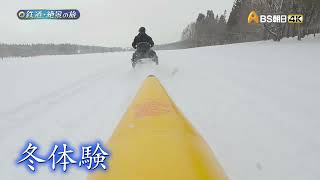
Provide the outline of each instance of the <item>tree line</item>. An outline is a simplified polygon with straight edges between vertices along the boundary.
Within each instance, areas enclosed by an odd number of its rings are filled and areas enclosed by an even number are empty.
[[[222,44],[272,39],[275,41],[279,41],[285,37],[297,37],[298,41],[307,36],[305,35],[320,33],[320,0],[235,0],[228,19],[226,10],[223,15],[215,15],[212,10],[208,10],[206,14],[200,13],[195,22],[190,23],[183,31],[181,41],[191,43],[192,47]],[[274,15],[300,14],[304,14],[304,22],[301,24],[295,24],[267,23],[256,25],[258,24],[248,24],[248,15],[253,9],[259,14],[276,14]]]
[[[227,24],[226,17],[227,11],[224,11],[224,14],[219,16],[217,13],[216,16],[212,10],[208,10],[206,15],[202,13],[199,14],[195,22],[193,22],[190,24],[183,30],[182,35],[182,41],[186,41],[191,40],[194,46],[201,46],[219,44],[223,44],[225,40],[225,31]]]
[[[70,44],[17,44],[0,44],[0,56],[1,58],[8,57],[29,57],[33,56],[50,55],[64,55],[79,54],[100,53],[110,52],[125,51],[125,49],[117,47],[111,47],[89,46]]]

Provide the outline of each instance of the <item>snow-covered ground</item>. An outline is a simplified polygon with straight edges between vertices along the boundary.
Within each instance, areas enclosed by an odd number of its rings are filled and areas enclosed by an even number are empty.
[[[75,147],[84,142],[106,141],[119,121],[144,79],[150,74],[156,75],[160,80],[176,103],[211,146],[231,180],[320,180],[320,60],[319,56],[320,44],[320,35],[315,38],[311,37],[300,41],[288,39],[278,43],[269,41],[190,49],[158,52],[160,59],[160,66],[156,67],[151,64],[144,64],[133,70],[130,64],[131,53],[118,53],[64,56],[46,56],[30,58],[0,60],[0,179],[85,179],[88,172],[73,168],[67,175],[60,173],[49,173],[48,167],[40,167],[37,175],[30,175],[23,166],[17,166],[15,162],[27,140],[32,139],[40,145],[40,154],[47,153],[52,143],[65,140]]]

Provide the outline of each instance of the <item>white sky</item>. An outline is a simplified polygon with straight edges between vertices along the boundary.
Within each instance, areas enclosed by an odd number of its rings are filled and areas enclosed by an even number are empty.
[[[172,42],[179,40],[184,27],[196,19],[199,12],[206,13],[206,10],[211,9],[216,13],[221,14],[226,9],[230,12],[234,0],[1,0],[0,11],[0,42],[5,43],[72,43],[88,45],[119,46],[126,47],[130,46],[133,38],[137,33],[138,28],[145,25],[148,34],[152,36],[156,44]],[[22,21],[17,18],[16,14],[18,10],[23,9],[78,9],[81,13],[80,20],[72,21],[39,20],[27,21]]]

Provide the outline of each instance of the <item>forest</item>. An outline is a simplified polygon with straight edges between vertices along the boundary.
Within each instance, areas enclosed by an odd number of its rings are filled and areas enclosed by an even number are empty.
[[[206,14],[200,13],[194,22],[191,23],[183,30],[180,45],[182,41],[186,45],[184,46],[193,47],[226,44],[242,42],[265,40],[271,39],[275,41],[279,41],[286,37],[297,37],[297,40],[301,40],[306,36],[312,34],[314,35],[320,32],[320,0],[235,0],[231,11],[228,16],[226,10],[222,15],[215,14],[212,10],[208,10]],[[259,14],[272,14],[277,15],[300,14],[304,14],[304,23],[300,24],[295,24],[267,23],[256,25],[258,24],[248,24],[248,15],[253,9]]]

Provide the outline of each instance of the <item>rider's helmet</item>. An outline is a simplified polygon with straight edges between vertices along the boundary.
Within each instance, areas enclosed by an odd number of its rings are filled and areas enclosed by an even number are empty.
[[[139,30],[140,33],[145,33],[146,31],[145,27],[140,27]]]

